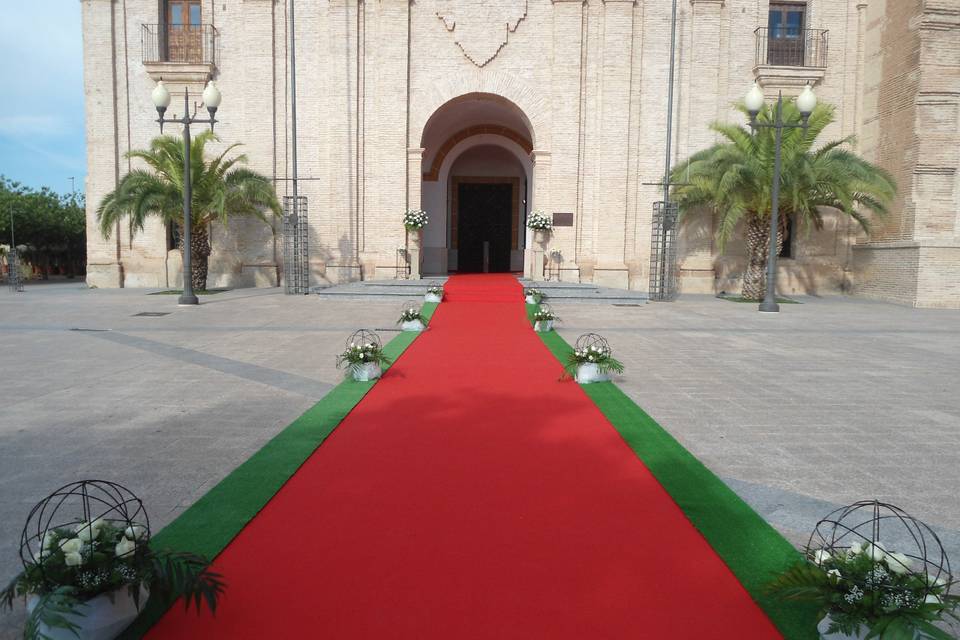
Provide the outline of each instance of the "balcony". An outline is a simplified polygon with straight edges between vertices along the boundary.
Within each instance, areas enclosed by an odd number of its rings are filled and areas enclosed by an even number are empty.
[[[823,79],[827,65],[828,43],[828,31],[819,29],[797,29],[783,26],[772,30],[765,27],[755,29],[756,49],[755,74],[758,81],[765,87],[771,86],[789,89],[793,87],[801,87],[808,82],[815,84]]]
[[[142,48],[142,61],[149,75],[155,80],[162,78],[175,83],[180,82],[201,83],[212,75],[216,67],[219,34],[216,28],[211,24],[188,25],[143,24],[141,32]]]

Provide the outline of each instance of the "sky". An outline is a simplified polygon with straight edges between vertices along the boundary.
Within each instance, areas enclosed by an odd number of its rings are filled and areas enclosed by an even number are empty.
[[[3,4],[3,17],[0,22],[0,95],[0,174],[34,188],[46,186],[60,193],[71,193],[70,177],[74,177],[77,191],[82,193],[86,172],[81,17],[81,3],[76,0],[33,0],[26,2],[0,0]]]

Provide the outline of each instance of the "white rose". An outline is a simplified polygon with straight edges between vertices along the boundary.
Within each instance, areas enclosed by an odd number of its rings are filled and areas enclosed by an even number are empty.
[[[924,603],[929,604],[936,604],[938,605],[943,603],[940,597],[934,594],[929,594],[924,598]]]
[[[826,561],[831,559],[832,557],[829,552],[822,549],[818,549],[814,554],[813,558],[815,563],[818,565],[822,565]]]
[[[45,556],[49,556],[50,552],[46,549],[41,548],[41,549],[35,552],[33,556],[35,562],[40,562]]]
[[[105,523],[102,519],[98,519],[91,522],[82,523],[76,527],[77,536],[86,543],[96,539],[99,535],[102,528]]]
[[[52,545],[56,537],[54,533],[48,530],[44,535],[42,543],[42,549],[49,549]]]
[[[883,546],[880,542],[873,544],[867,544],[863,552],[875,562],[883,561],[886,556]]]
[[[912,560],[904,554],[900,553],[889,553],[886,557],[888,567],[892,572],[899,574],[905,574],[910,571],[912,564]]]
[[[133,553],[136,548],[136,543],[133,541],[124,537],[117,544],[115,548],[115,553],[117,557],[123,557]]]
[[[932,576],[928,575],[927,580],[928,584],[932,586],[939,587],[946,585],[946,580],[940,575],[936,576]]]
[[[65,553],[65,564],[68,566],[80,566],[83,562],[83,557],[80,553],[76,552]]]
[[[863,549],[863,545],[859,542],[855,542],[851,544],[848,550],[849,555],[854,556],[859,554]]]
[[[65,554],[72,553],[79,553],[83,546],[83,542],[79,537],[73,538],[61,543],[60,548]]]
[[[139,525],[133,525],[127,527],[124,532],[124,536],[129,539],[134,540],[138,539],[143,536],[146,532],[146,527]]]
[[[839,570],[835,569],[831,569],[826,573],[830,576],[834,576],[837,580],[841,579],[842,576]]]

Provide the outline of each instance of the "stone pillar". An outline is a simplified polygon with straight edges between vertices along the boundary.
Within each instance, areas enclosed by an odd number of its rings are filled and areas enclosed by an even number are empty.
[[[407,192],[406,209],[422,209],[421,199],[422,181],[422,159],[425,148],[407,148]],[[421,232],[420,241],[415,247],[408,232],[407,237],[407,250],[409,254],[411,268],[410,279],[420,279],[422,275],[423,251],[423,242],[426,232]],[[428,212],[432,224],[437,224],[440,218],[440,212]]]
[[[109,0],[84,0],[82,4],[83,42],[87,152],[86,205],[87,245],[87,284],[98,287],[123,287],[124,281],[121,259],[121,234],[119,226],[114,229],[110,239],[106,239],[100,234],[95,211],[105,195],[114,189],[119,178],[118,101],[116,81],[116,27],[113,2]]]
[[[540,210],[549,215],[552,204],[550,193],[552,157],[549,151],[534,149],[531,153],[531,158],[533,165],[533,201],[529,211]],[[539,246],[534,243],[532,230],[526,229],[525,276],[534,280],[544,280],[544,251],[549,249],[549,243],[544,247]]]
[[[598,234],[595,240],[596,263],[594,267],[593,282],[598,285],[627,289],[629,284],[628,269],[625,263],[625,248],[627,189],[629,169],[630,111],[632,89],[632,56],[634,0],[604,0],[600,78],[601,91],[599,141],[596,169],[599,174]]]

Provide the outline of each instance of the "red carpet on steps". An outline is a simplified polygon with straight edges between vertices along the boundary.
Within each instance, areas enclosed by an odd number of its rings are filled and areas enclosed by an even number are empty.
[[[509,275],[453,276],[429,328],[261,512],[216,559],[215,567],[227,578],[228,590],[215,617],[173,607],[151,632],[148,638],[298,638],[422,640],[518,639],[777,639],[780,635],[727,568],[575,382],[557,382],[562,369],[528,325],[519,282]]]

